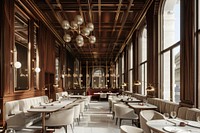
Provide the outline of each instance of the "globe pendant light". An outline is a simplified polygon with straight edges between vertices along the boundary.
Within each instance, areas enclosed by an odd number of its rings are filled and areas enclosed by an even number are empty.
[[[90,35],[93,30],[94,30],[94,26],[91,22],[87,24],[86,25],[81,31],[81,29],[80,25],[82,25],[84,21],[81,15],[77,15],[73,21],[71,21],[70,25],[69,22],[70,21],[64,20],[61,25],[64,30],[66,30],[64,35],[63,38],[64,41],[68,43],[69,42],[70,42],[72,37],[68,34],[67,33],[68,31],[67,30],[74,31],[78,34],[76,38],[76,42],[79,47],[82,47],[84,44],[84,38],[87,38],[89,42],[89,43],[94,44],[96,41],[96,37],[92,35]]]

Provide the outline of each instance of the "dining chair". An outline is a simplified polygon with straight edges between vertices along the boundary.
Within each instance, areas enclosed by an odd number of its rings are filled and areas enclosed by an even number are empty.
[[[123,125],[121,126],[120,127],[120,133],[143,133],[143,129],[136,127],[127,125]]]
[[[144,133],[151,133],[150,129],[147,125],[146,122],[150,120],[160,119],[164,119],[164,116],[160,113],[154,110],[143,110],[141,111],[140,112],[140,127],[143,129]]]
[[[79,122],[80,120],[80,116],[82,115],[83,118],[84,107],[85,109],[85,104],[84,100],[81,99],[74,102],[75,103],[79,103],[80,105],[80,109]]]
[[[77,123],[79,126],[80,118],[79,120],[80,116],[80,112],[81,106],[80,108],[80,103],[77,102],[76,104],[75,102],[70,104],[64,107],[67,109],[68,108],[72,108],[73,106],[74,110],[74,122],[78,122]],[[73,124],[74,126],[74,123]]]
[[[123,103],[119,100],[113,99],[111,101],[111,109],[113,117],[114,120],[115,117],[115,106],[114,105],[118,103]]]
[[[91,95],[87,96],[85,96],[84,100],[83,98],[84,102],[85,110],[89,109],[90,106],[89,105],[91,101]]]
[[[79,126],[80,118],[79,120],[80,112],[80,105],[81,104],[78,103],[74,104],[74,119],[77,123]]]
[[[64,108],[58,111],[51,114],[49,118],[49,119],[46,120],[45,125],[47,127],[64,127],[66,133],[67,133],[67,125],[70,125],[73,133],[73,129],[74,115],[74,109],[73,107],[71,108]]]
[[[119,120],[119,126],[121,126],[122,119],[123,120],[132,120],[132,124],[135,124],[133,123],[137,124],[138,122],[138,116],[135,112],[134,109],[129,108],[127,105],[123,104],[115,104],[114,107],[115,105],[115,110],[116,124],[116,126]]]

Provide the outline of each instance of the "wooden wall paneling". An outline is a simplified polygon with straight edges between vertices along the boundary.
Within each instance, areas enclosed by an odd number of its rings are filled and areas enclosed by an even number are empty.
[[[30,33],[29,37],[29,41],[31,46],[30,47],[30,52],[29,50],[30,54],[29,52],[30,56],[30,68],[29,66],[30,70],[30,76],[29,74],[30,78],[29,77],[30,86],[29,84],[30,89],[34,91],[34,71],[35,73],[34,68],[35,68],[34,63],[36,60],[35,61],[33,54],[34,56],[34,32],[33,27],[34,29],[34,25],[33,21],[30,21],[29,24],[29,33]]]
[[[64,70],[66,74],[67,70],[67,66],[66,59],[66,51],[65,46],[64,48],[62,44],[60,47],[59,45],[59,49],[60,53],[59,51],[60,59],[60,78],[59,76],[60,80],[58,81],[60,81],[59,85],[60,87],[61,85],[63,92],[66,86],[66,82],[65,84],[66,80],[67,77],[63,78],[61,78],[61,77],[63,73]]]
[[[0,23],[1,21],[0,26],[0,107],[1,111],[0,116],[0,125],[2,126],[4,125],[3,114],[4,113],[3,108],[3,104],[4,88],[5,88],[4,85],[4,71],[5,73],[4,66],[5,62],[4,55],[4,27],[3,29],[4,25],[4,2],[6,1],[2,0],[0,2]]]
[[[81,81],[82,86],[86,87],[86,66],[83,66],[82,64],[82,73],[83,77],[81,78],[82,82]]]
[[[191,1],[186,0],[182,0],[180,1],[181,7],[181,45],[180,54],[181,52],[180,59],[180,63],[181,67],[180,68],[181,73],[180,91],[181,99],[181,103],[179,104],[186,106],[196,106],[195,101],[195,81],[194,76],[195,68],[194,63],[195,65],[194,55],[195,51],[194,36],[194,0],[189,0]]]
[[[45,44],[46,36],[42,33],[46,31],[44,25],[41,23],[39,23],[39,28],[40,26],[39,30],[38,41],[39,57],[40,58],[39,63],[41,68],[40,77],[40,81],[39,83],[41,88],[39,89],[43,92],[41,93],[44,94],[45,82],[45,73],[46,69],[45,66],[46,68],[45,64],[47,56],[45,53]]]
[[[3,51],[4,47],[3,42],[4,41],[3,37],[4,33],[3,29],[4,25],[4,20],[3,22],[4,18],[3,19],[4,14],[3,16],[4,11],[3,8],[4,10],[3,6],[4,8],[3,4],[4,6],[4,1],[0,1],[0,23],[1,21],[0,28],[0,58],[1,56],[0,61],[0,98],[4,97],[3,96],[4,89],[2,88],[4,88],[3,84],[4,86],[3,80],[4,82],[3,72],[4,74],[4,66],[3,68],[4,62],[4,49]]]
[[[147,26],[147,81],[148,85],[149,83],[153,85],[155,88],[155,92],[147,93],[151,96],[155,95],[154,96],[158,97],[158,78],[158,38],[157,40],[158,34],[158,15],[154,13],[155,8],[154,4],[152,4],[149,9],[146,16]],[[152,18],[153,16],[153,20]]]
[[[138,46],[138,34],[137,36],[138,32],[137,30],[133,33],[132,37],[133,49],[133,84],[135,80],[136,81],[139,80],[139,74],[138,76],[139,70],[139,66],[138,57],[139,59],[138,54],[138,49],[139,51]],[[133,86],[133,93],[138,93],[138,86]]]
[[[4,1],[4,12],[2,12],[4,16],[3,17],[3,28],[4,26],[3,33],[4,34],[3,37],[4,53],[0,53],[5,55],[1,56],[4,57],[4,71],[3,75],[4,81],[3,80],[4,84],[3,88],[4,90],[4,96],[7,95],[12,95],[14,91],[14,84],[13,86],[14,77],[12,76],[13,74],[13,69],[10,64],[13,59],[13,57],[11,53],[10,54],[10,50],[13,50],[14,38],[14,2],[10,0],[9,1],[5,0]]]

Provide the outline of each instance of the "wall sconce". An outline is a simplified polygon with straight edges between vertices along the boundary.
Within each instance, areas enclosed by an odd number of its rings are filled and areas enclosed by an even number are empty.
[[[37,64],[35,59],[32,60],[32,61],[34,65],[35,68],[32,68],[33,71],[37,73],[38,73],[42,70],[38,67],[37,68]]]
[[[147,86],[146,90],[149,91],[155,91],[155,87],[153,86],[151,85],[153,84],[149,84],[149,86]]]
[[[152,85],[150,82],[146,89],[148,91],[155,91],[155,87],[153,86]],[[141,84],[142,83],[138,80],[137,79],[134,83],[135,86],[140,86]]]
[[[55,88],[58,88],[60,86],[57,84],[53,84],[54,89]]]
[[[13,66],[13,62],[11,62],[11,66],[13,67],[14,65],[14,68],[18,69],[21,68],[21,63],[18,61],[16,61]]]
[[[38,73],[42,70],[38,67],[37,67],[33,70],[37,73]]]
[[[13,67],[17,69],[21,68],[22,64],[21,66],[21,62],[17,61],[15,62],[11,62],[10,65],[11,63],[11,67]],[[10,51],[13,55],[15,53],[13,52],[17,52],[12,50]]]
[[[136,86],[140,86],[141,84],[142,83],[138,80],[134,82],[135,87]]]
[[[125,83],[123,83],[122,86],[123,87],[127,86],[127,84]]]

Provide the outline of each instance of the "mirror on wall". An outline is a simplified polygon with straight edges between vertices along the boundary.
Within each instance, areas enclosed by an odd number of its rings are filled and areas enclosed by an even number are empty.
[[[28,90],[29,88],[29,67],[28,63],[29,55],[29,21],[25,14],[22,12],[16,7],[15,9],[14,28],[15,33],[14,31],[15,42],[13,48],[13,58],[14,68],[13,66],[14,72],[14,85],[15,91]],[[15,66],[16,62],[18,62],[18,67]]]

